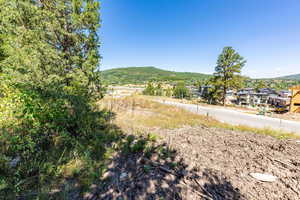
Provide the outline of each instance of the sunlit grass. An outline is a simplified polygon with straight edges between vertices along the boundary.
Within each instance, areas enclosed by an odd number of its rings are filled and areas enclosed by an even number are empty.
[[[250,132],[258,134],[268,135],[279,139],[292,138],[300,138],[300,136],[296,134],[291,132],[287,132],[279,130],[275,130],[271,128],[257,128],[251,127],[244,125],[233,125],[225,123],[220,122],[215,120],[212,120],[205,123],[203,123],[209,127],[212,127],[221,128],[229,130],[245,132]]]
[[[102,101],[102,106],[109,108],[113,111],[117,113],[116,122],[122,129],[126,129],[134,127],[135,129],[152,128],[159,128],[170,129],[179,128],[185,126],[194,126],[201,125],[203,120],[205,120],[205,116],[201,116],[182,109],[174,106],[167,105],[161,104],[139,96],[133,96],[117,99],[111,99],[107,98]]]
[[[233,125],[221,122],[204,115],[199,115],[185,110],[181,108],[175,106],[162,104],[154,101],[150,98],[143,96],[128,96],[130,97],[118,98],[119,99],[106,98],[102,101],[100,105],[104,107],[108,108],[117,113],[116,119],[115,123],[123,129],[132,131],[133,130],[141,131],[146,132],[153,128],[172,129],[178,128],[186,126],[201,126],[220,128],[230,130],[245,132],[252,132],[254,133],[272,136],[278,138],[300,138],[300,137],[294,133],[285,132],[280,130],[276,130],[269,128],[256,128],[243,125]]]

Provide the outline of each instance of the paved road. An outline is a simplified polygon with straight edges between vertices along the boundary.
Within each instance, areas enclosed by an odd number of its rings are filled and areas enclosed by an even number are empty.
[[[190,111],[204,115],[207,115],[216,119],[223,122],[229,123],[235,125],[246,125],[251,127],[262,128],[271,128],[277,130],[281,130],[289,132],[293,132],[300,135],[300,122],[285,120],[263,116],[245,113],[233,110],[218,108],[200,106],[193,104],[186,104],[168,101],[159,101],[162,103],[178,106]]]

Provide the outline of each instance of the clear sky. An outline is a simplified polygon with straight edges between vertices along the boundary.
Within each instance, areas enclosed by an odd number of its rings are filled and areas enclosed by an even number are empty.
[[[101,70],[112,68],[134,66],[155,66],[166,70],[212,73],[218,56],[224,46],[232,46],[248,61],[242,73],[251,77],[274,77],[296,73],[300,73],[300,0],[101,0],[101,6],[102,28],[100,29],[101,35],[101,54],[103,58],[101,66]]]

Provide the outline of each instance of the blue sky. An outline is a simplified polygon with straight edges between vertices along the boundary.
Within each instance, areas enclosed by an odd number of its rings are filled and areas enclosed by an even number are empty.
[[[294,0],[101,0],[101,9],[102,26],[100,30],[101,40],[102,70],[112,68],[134,66],[154,66],[168,70],[212,73],[218,56],[224,46],[233,46],[248,62],[242,70],[243,74],[253,77],[274,77],[296,73],[300,73],[300,0]]]

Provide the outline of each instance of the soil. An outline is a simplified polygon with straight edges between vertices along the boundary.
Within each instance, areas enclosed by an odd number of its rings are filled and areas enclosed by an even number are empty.
[[[150,157],[144,153],[135,153],[127,154],[121,153],[113,159],[108,171],[105,175],[105,180],[103,185],[97,185],[94,190],[87,199],[128,199],[132,200],[139,199],[182,199],[186,200],[201,199],[217,200],[230,199],[286,199],[295,200],[300,199],[300,142],[294,139],[280,140],[267,136],[250,133],[243,133],[220,129],[202,127],[188,127],[172,130],[156,130],[155,133],[161,136],[155,152],[163,152],[163,154],[159,153],[153,153]],[[263,173],[270,174],[277,177],[276,181],[272,182],[263,182],[255,179],[249,175],[251,173]]]

